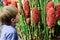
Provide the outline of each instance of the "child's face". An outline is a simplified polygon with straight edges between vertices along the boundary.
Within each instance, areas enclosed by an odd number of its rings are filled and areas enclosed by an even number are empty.
[[[15,21],[15,23],[19,22],[20,18],[20,14],[19,12],[16,16]]]
[[[16,18],[12,18],[11,21],[11,25],[15,25],[18,21],[19,23],[20,18],[20,14],[19,12],[16,16]]]

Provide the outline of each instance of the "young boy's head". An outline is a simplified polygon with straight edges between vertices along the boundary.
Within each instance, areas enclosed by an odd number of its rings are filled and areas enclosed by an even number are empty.
[[[11,25],[15,25],[15,22],[16,24],[19,20],[20,15],[19,17],[20,13],[19,15],[18,12],[17,8],[10,5],[8,6],[3,7],[2,11],[1,9],[0,12],[0,22],[1,20],[2,24]]]

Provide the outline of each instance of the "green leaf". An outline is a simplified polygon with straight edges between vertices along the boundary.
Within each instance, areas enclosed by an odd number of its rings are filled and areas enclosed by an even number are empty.
[[[58,0],[58,3],[60,3],[60,0]]]
[[[58,19],[57,24],[60,25],[60,20],[59,21]]]
[[[58,2],[58,0],[54,0],[54,5],[55,7]]]
[[[0,6],[0,11],[3,7],[4,6]]]

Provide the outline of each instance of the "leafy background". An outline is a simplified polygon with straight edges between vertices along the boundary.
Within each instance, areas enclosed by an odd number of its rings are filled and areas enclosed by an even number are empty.
[[[40,0],[36,0],[35,4],[36,2],[36,5],[40,11],[41,18],[40,19],[40,24],[37,25],[40,25],[41,28],[40,31],[36,31],[38,30],[36,28],[34,32],[33,29],[33,27],[29,28],[29,27],[31,27],[26,24],[23,12],[22,13],[20,17],[20,19],[19,23],[15,24],[18,25],[16,27],[19,35],[21,36],[22,40],[27,40],[29,36],[29,39],[30,40],[31,40],[32,37],[34,37],[34,34],[31,38],[31,32],[30,35],[29,35],[28,31],[32,32],[33,35],[33,32],[36,33],[38,32],[40,35],[38,35],[42,38],[39,39],[43,40],[41,39],[46,40],[52,40],[54,38],[58,37],[59,35],[60,37],[60,20],[58,20],[55,26],[55,28],[49,29],[48,30],[48,26],[46,24],[46,3],[51,0]],[[31,0],[29,0],[30,5],[31,9],[34,7],[34,2]],[[52,0],[54,2],[54,6],[56,6],[57,3],[60,3],[60,0]],[[0,6],[0,9],[4,8],[2,7],[4,6]],[[36,25],[32,25],[34,24],[32,23],[31,22],[32,26],[34,26]],[[20,2],[22,1],[20,0],[19,0]],[[52,35],[52,39],[51,38]],[[37,4],[38,4],[38,5],[37,6]],[[38,37],[39,36],[37,36],[37,37]],[[37,39],[36,38],[36,40],[37,40]]]

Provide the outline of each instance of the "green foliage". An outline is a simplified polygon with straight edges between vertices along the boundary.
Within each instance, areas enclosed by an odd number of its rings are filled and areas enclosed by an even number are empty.
[[[0,6],[0,11],[3,7],[4,6]]]
[[[60,25],[60,20],[59,21],[58,19],[57,24]]]
[[[20,27],[23,34],[24,33],[26,36],[28,33],[28,25],[25,23],[23,18],[21,14],[19,23],[15,24],[18,26],[16,27]]]
[[[30,37],[26,35],[30,33],[27,32],[30,32],[31,38],[31,40],[32,40],[36,33],[37,36],[36,37],[37,39],[35,40],[38,40],[38,39],[39,36],[40,38],[39,40],[42,39],[40,40],[51,40],[51,37],[53,36],[54,36],[55,31],[54,27],[50,29],[48,29],[48,26],[46,24],[46,3],[50,1],[52,1],[50,0],[29,0],[30,8],[30,19],[32,17],[31,12],[32,10],[35,6],[39,9],[40,13],[40,21],[37,25],[32,22],[32,19],[31,21],[31,25],[29,26],[26,24],[25,19],[26,19],[24,15],[24,13],[21,13],[20,21],[21,22],[17,23],[17,26],[21,28],[22,34],[23,32],[26,36],[27,37],[25,38]],[[59,4],[60,2],[60,0],[52,0],[53,2],[54,2],[54,8],[58,2]],[[60,20],[59,21],[58,19],[57,24],[60,25]],[[21,4],[22,12],[23,10],[22,6]],[[20,4],[21,2],[21,0],[20,0]],[[52,36],[51,36],[51,35],[52,35]]]

